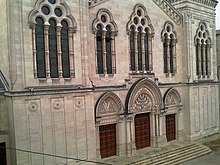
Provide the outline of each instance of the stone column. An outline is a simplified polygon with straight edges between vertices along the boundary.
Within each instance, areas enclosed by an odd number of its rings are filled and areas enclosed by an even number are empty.
[[[73,37],[74,29],[72,28],[68,28],[68,34],[69,48],[69,53],[70,67],[70,76],[71,78],[75,77],[75,70],[74,55],[74,41]]]
[[[58,24],[56,28],[56,31],[57,35],[56,33],[57,37],[57,45],[58,59],[58,68],[59,78],[62,78],[63,77],[62,73],[63,75],[62,68],[62,58],[61,43],[61,24]]]
[[[115,74],[116,74],[116,59],[115,44],[115,34],[111,34],[111,40],[112,54],[112,73]]]
[[[152,71],[153,69],[153,64],[152,49],[152,44],[153,34],[149,33],[148,36],[148,49],[149,53],[148,51],[149,66],[149,71]]]
[[[104,74],[107,74],[106,58],[106,30],[103,30],[102,33],[102,41],[103,55],[103,62]]]
[[[135,30],[134,35],[134,42],[135,42],[134,46],[135,60],[135,70],[137,73],[138,69],[138,40],[137,42],[138,36],[137,38],[138,34],[138,32],[139,31]]]
[[[37,59],[36,54],[36,36],[35,32],[36,28],[35,30],[36,26],[34,23],[32,26],[32,40],[33,54],[33,62],[34,74],[34,78],[37,78],[37,60],[36,57]]]
[[[146,62],[145,57],[145,46],[144,42],[145,32],[142,32],[141,35],[141,41],[142,45],[141,43],[142,51],[142,71],[146,72],[146,67],[145,60]]]
[[[49,39],[48,35],[49,27],[49,23],[45,22],[44,27],[44,34],[45,48],[45,57],[46,71],[46,78],[50,78],[50,69],[49,54]]]

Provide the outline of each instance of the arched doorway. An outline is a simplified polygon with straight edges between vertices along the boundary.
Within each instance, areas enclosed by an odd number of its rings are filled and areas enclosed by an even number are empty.
[[[129,130],[133,131],[133,135],[131,143],[135,143],[135,149],[139,149],[154,145],[155,141],[155,136],[157,136],[158,124],[157,125],[158,120],[157,117],[161,109],[162,97],[161,93],[155,82],[147,78],[144,78],[137,81],[137,82],[132,85],[128,93],[126,100],[125,108],[126,112],[129,116],[133,116],[134,122],[130,126],[134,128]]]
[[[123,116],[123,106],[121,101],[119,97],[115,94],[111,92],[108,92],[104,94],[98,99],[95,109],[95,119],[96,123],[97,141],[97,145],[99,153],[97,154],[100,155],[102,159],[103,158],[112,156],[117,155],[119,149],[118,146],[118,142],[117,144],[118,138],[117,129],[119,122],[121,113]]]
[[[181,98],[178,91],[176,89],[172,88],[171,88],[166,91],[163,99],[164,103],[165,114],[165,123],[166,129],[165,127],[166,133],[166,138],[168,142],[173,140],[177,139],[177,129],[178,131],[177,123],[179,111],[180,110],[182,106],[181,102]]]

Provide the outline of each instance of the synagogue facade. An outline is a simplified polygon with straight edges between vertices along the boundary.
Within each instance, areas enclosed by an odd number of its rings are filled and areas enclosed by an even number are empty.
[[[195,141],[219,134],[219,90],[217,70],[216,36],[215,23],[215,11],[216,1],[208,0],[140,0],[126,1],[106,0],[1,0],[0,5],[0,30],[1,51],[0,74],[0,145],[8,149],[0,151],[5,155],[4,161],[13,165],[51,165],[71,163],[75,159],[97,161],[113,156],[131,156],[136,154],[139,149],[150,147],[158,147],[168,145],[174,141]]]

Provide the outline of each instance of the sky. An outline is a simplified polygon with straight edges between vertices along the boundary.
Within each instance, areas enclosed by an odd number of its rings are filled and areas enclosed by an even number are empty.
[[[220,0],[217,1],[219,2],[216,8],[216,29],[220,29]]]

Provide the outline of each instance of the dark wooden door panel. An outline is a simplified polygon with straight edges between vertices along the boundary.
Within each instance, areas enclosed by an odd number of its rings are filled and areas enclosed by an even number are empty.
[[[0,164],[3,165],[7,165],[6,154],[6,147],[5,142],[1,143],[0,144]]]
[[[114,124],[111,124],[109,125],[100,126],[99,128],[100,140],[100,150],[101,158],[103,158],[111,156],[116,155],[116,125]]]
[[[172,115],[166,115],[166,133],[167,141],[171,141],[176,139],[176,129],[175,118],[175,114],[170,114]]]
[[[135,116],[135,136],[136,148],[139,149],[144,148],[150,146],[150,114],[148,113],[144,113],[146,114],[139,114]]]

